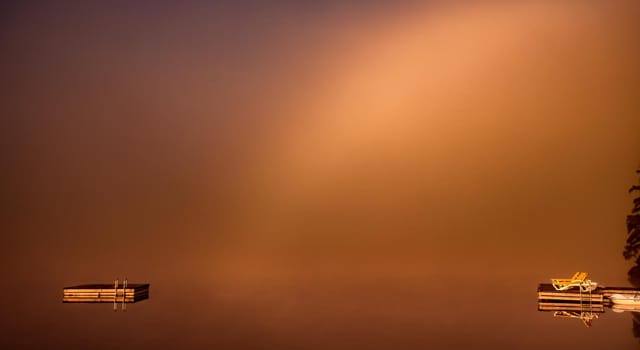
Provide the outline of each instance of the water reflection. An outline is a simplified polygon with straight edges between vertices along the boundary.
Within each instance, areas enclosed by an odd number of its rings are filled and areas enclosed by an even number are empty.
[[[538,311],[552,311],[554,317],[563,318],[571,318],[580,319],[587,327],[591,327],[592,320],[597,319],[599,315],[605,312],[605,307],[601,304],[595,304],[591,303],[587,304],[563,303],[549,303],[538,301]]]
[[[551,302],[544,300],[538,300],[538,310],[545,312],[553,312],[553,317],[577,319],[581,320],[585,326],[592,327],[592,321],[599,318],[600,315],[605,313],[607,309],[613,312],[620,313],[627,312],[631,313],[633,320],[633,331],[635,337],[640,338],[640,303],[634,304],[618,304],[605,301],[605,303],[594,303],[586,301],[582,302]],[[639,289],[636,293],[640,293]]]

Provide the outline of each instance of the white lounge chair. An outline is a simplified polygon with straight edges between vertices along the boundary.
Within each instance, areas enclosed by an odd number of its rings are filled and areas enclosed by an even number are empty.
[[[588,275],[586,272],[576,272],[571,278],[567,279],[551,279],[554,288],[559,291],[563,291],[568,290],[574,287],[578,287],[582,292],[591,292],[597,288],[597,283],[587,279]]]

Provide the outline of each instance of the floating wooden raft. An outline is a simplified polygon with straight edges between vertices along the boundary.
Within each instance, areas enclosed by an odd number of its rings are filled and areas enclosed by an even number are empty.
[[[538,300],[541,301],[552,302],[575,303],[579,304],[582,303],[604,303],[604,295],[601,288],[597,288],[590,292],[583,292],[576,288],[563,291],[559,291],[554,288],[552,284],[540,284],[538,288]]]
[[[124,287],[117,288],[115,284],[87,284],[68,287],[65,287],[63,291],[63,302],[98,303],[134,303],[143,300],[148,299],[149,295],[149,284],[128,284]]]
[[[618,294],[630,298],[634,298],[635,296],[640,294],[640,289],[628,287],[598,287],[594,290],[590,292],[582,292],[577,288],[561,291],[556,290],[552,284],[540,284],[538,288],[538,302],[557,303],[586,303],[611,305],[610,297],[615,294]]]

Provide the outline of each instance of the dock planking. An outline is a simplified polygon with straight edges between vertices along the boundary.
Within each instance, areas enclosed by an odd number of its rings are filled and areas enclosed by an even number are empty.
[[[631,298],[640,294],[640,289],[629,287],[598,287],[594,290],[590,292],[582,292],[577,288],[563,291],[559,291],[554,288],[552,284],[540,284],[538,287],[538,298],[539,302],[570,303],[589,303],[610,305],[611,303],[610,297],[615,294],[617,294]]]
[[[67,287],[63,288],[63,302],[74,303],[111,303],[115,302],[122,303],[133,303],[144,300],[149,298],[149,284],[127,284],[125,288],[117,288],[112,284],[86,284]]]

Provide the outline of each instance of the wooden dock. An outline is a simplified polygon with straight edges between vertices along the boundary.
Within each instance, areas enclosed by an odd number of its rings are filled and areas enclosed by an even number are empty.
[[[636,300],[640,299],[640,289],[628,287],[607,287],[599,286],[592,290],[588,291],[581,290],[578,286],[562,291],[558,290],[551,284],[539,284],[537,292],[538,296],[538,311],[553,312],[553,317],[579,319],[583,322],[585,326],[590,327],[593,320],[598,318],[599,314],[603,314],[606,308],[610,308],[614,311],[618,312],[629,311],[640,311],[640,305],[624,305],[619,303],[615,304],[612,302],[611,297],[617,294],[625,298],[632,300]]]
[[[558,291],[550,284],[540,284],[538,287],[538,303],[588,304],[602,304],[606,306],[611,305],[610,297],[615,294],[619,294],[626,297],[632,298],[636,296],[640,296],[640,289],[628,287],[599,287],[590,292],[582,292],[577,288],[564,291]]]
[[[125,284],[119,287],[115,284],[87,284],[68,287],[63,288],[63,302],[68,303],[135,303],[149,298],[149,284]]]

